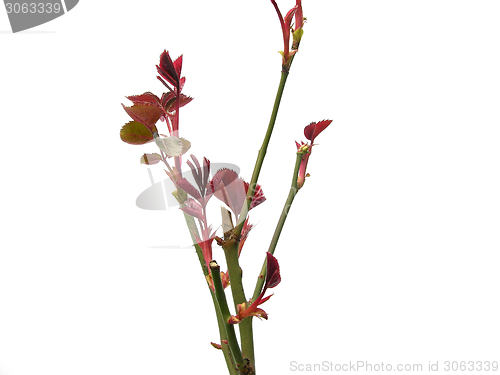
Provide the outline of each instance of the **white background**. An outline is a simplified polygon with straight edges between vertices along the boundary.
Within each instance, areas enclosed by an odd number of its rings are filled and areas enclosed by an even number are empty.
[[[445,361],[500,361],[499,253],[500,249],[500,108],[500,4],[496,1],[304,1],[305,34],[291,73],[260,180],[268,200],[250,215],[256,225],[241,256],[246,290],[250,294],[286,195],[295,158],[295,141],[304,140],[303,127],[313,121],[331,118],[334,123],[319,136],[307,170],[311,175],[295,200],[276,252],[283,280],[264,307],[270,320],[255,322],[258,374],[292,374],[291,361],[302,363],[368,361],[373,364],[440,363],[440,374]],[[238,165],[248,180],[267,125],[280,73],[281,29],[270,1],[171,1],[107,2],[86,0],[62,17],[31,30],[12,35],[6,14],[0,10],[1,195],[0,312],[0,375],[223,374],[223,356],[208,344],[218,339],[215,317],[195,253],[187,246],[188,233],[179,210],[147,211],[135,207],[135,198],[151,184],[146,167],[138,163],[141,153],[154,151],[154,145],[133,146],[120,142],[119,129],[129,118],[121,107],[126,95],[164,91],[154,70],[161,52],[167,48],[174,57],[184,53],[185,93],[196,99],[181,111],[181,134],[192,142],[194,155]],[[157,182],[166,177],[160,165],[150,168]],[[218,202],[213,204],[213,225],[218,227]],[[278,2],[284,13],[294,4],[291,0]],[[223,264],[222,253],[215,245],[214,258]]]

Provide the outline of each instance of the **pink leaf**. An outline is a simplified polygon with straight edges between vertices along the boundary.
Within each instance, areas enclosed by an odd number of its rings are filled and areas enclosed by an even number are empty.
[[[199,174],[200,172],[193,164],[191,161],[187,160],[186,162],[190,168],[192,172],[192,174],[197,184],[200,189],[200,193],[201,191],[201,182],[202,176]]]
[[[195,200],[191,198],[188,198],[180,208],[181,210],[187,214],[200,220],[204,219],[201,205]]]
[[[237,216],[239,215],[244,202],[246,198],[246,191],[243,179],[239,179],[237,173],[231,170],[227,169],[223,174],[218,185],[215,191],[215,196],[226,204],[233,212]]]
[[[209,194],[213,194],[217,189],[224,175],[229,169],[224,168],[216,172],[216,173],[212,179],[207,185],[207,189]]]
[[[201,203],[202,199],[202,198],[199,191],[188,181],[184,178],[183,178],[176,180],[176,185],[186,192],[187,193],[196,199]]]
[[[141,158],[140,160],[141,164],[153,165],[156,164],[161,161],[161,157],[158,153],[148,154],[145,153]]]
[[[202,183],[204,187],[206,187],[208,183],[209,173],[210,175],[210,160],[205,157],[204,156],[203,163],[203,179]]]

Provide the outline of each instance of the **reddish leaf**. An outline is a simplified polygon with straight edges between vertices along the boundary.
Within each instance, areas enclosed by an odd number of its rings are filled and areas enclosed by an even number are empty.
[[[205,157],[204,156],[203,165],[203,179],[202,183],[205,188],[207,187],[210,171],[210,161]]]
[[[160,64],[156,66],[159,74],[169,83],[175,87],[180,86],[180,78],[182,66],[182,55],[173,62],[170,57],[169,52],[165,51],[160,55]]]
[[[182,107],[189,103],[193,100],[193,98],[185,95],[183,94],[181,94],[180,107]]]
[[[151,132],[158,132],[158,131],[155,125],[156,123],[163,114],[163,110],[161,108],[151,105],[147,104],[139,105],[134,105],[130,107],[125,106],[122,104],[125,110],[133,120],[139,122],[143,124],[151,130]]]
[[[180,55],[174,62],[174,67],[176,71],[178,77],[182,76],[181,75],[182,65],[183,55]]]
[[[219,181],[218,188],[217,186],[214,193],[217,198],[225,203],[233,212],[237,216],[239,215],[244,202],[246,197],[246,192],[244,182],[242,179],[236,178],[238,177],[237,173],[229,169],[225,169],[225,173],[220,171],[222,176]]]
[[[181,92],[183,88],[185,83],[186,79],[187,78],[184,77],[180,78],[180,81],[179,88]]]
[[[280,283],[281,279],[279,271],[279,265],[277,259],[267,251],[267,268],[266,281],[261,293],[251,305],[247,307],[247,303],[237,304],[237,316],[231,316],[228,320],[228,324],[237,324],[247,317],[254,316],[261,318],[268,319],[267,312],[257,307],[270,299],[272,296],[263,297],[268,288],[274,288]]]
[[[262,189],[260,185],[257,184],[257,186],[254,192],[254,194],[249,210],[250,210],[262,203],[266,200]],[[247,194],[249,186],[249,183],[245,182],[245,194]]]
[[[249,223],[249,218],[248,216],[244,223],[241,234],[238,250],[238,255],[239,257],[242,250],[242,248],[246,240],[251,229],[252,229],[253,225]]]
[[[191,168],[192,174],[195,180],[201,194],[204,197],[205,193],[206,184],[203,184],[203,172],[200,165],[198,160],[195,156],[195,155],[191,154],[191,157],[195,165],[188,160],[186,162],[189,166]]]
[[[199,176],[201,180],[202,177],[202,172],[200,164],[198,160],[195,155],[192,154],[190,155],[196,166],[198,176]],[[203,181],[200,181],[200,185],[201,183]],[[194,169],[193,167],[192,169]]]
[[[323,120],[318,123],[314,122],[304,128],[304,133],[305,137],[311,141],[311,143],[313,143],[315,138],[329,125],[331,124],[332,120]]]
[[[199,171],[196,169],[191,161],[187,160],[186,162],[190,168],[192,172],[192,174],[199,188],[201,187],[200,184],[201,179],[201,175],[199,175]],[[200,190],[201,192],[201,189]]]
[[[156,106],[161,107],[161,102],[159,98],[151,92],[147,92],[141,95],[128,96],[127,99],[131,100],[135,106],[136,105],[147,104]]]
[[[216,172],[216,173],[212,179],[207,185],[208,194],[213,194],[217,189],[224,175],[227,171],[231,171],[230,170],[225,168]]]
[[[161,104],[165,111],[168,112],[169,112],[170,107],[172,106],[176,99],[176,97],[175,93],[171,92],[167,93],[165,93],[162,95]]]
[[[219,344],[213,342],[209,343],[215,348],[221,350],[222,348],[223,347]]]
[[[215,175],[212,180],[209,182],[207,187],[209,194],[214,193],[217,198],[225,203],[232,211],[238,217],[245,201],[249,186],[249,183],[238,177],[237,173],[229,169],[220,169]],[[263,193],[261,186],[257,185],[252,202],[249,209],[252,209],[266,200]]]
[[[153,136],[151,131],[143,124],[139,122],[135,121],[131,121],[126,124],[121,128],[120,132],[120,136],[123,141],[130,144],[138,145],[147,143],[153,141]]]
[[[180,208],[181,210],[187,214],[200,220],[204,220],[202,209],[201,205],[195,200],[191,198],[188,198]]]
[[[161,100],[162,106],[165,111],[170,113],[176,110],[175,109],[176,95],[172,92],[168,92],[170,93],[164,93]],[[179,106],[180,108],[184,106],[193,100],[194,99],[183,94],[181,94]]]
[[[148,154],[145,153],[141,158],[140,160],[141,164],[153,165],[156,164],[161,161],[161,157],[158,153]]]
[[[264,298],[262,298],[260,299],[259,304],[262,304],[269,300],[273,295],[274,294],[272,294]]]
[[[181,178],[176,181],[177,186],[196,199],[201,202],[201,196],[199,191],[188,181],[185,178]]]
[[[273,288],[277,286],[280,282],[281,280],[279,266],[277,259],[271,254],[267,251],[267,263],[266,282],[266,286],[263,288]],[[261,301],[264,302],[264,300]]]

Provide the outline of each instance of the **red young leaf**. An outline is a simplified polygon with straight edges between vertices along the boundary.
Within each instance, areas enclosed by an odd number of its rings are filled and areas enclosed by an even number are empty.
[[[172,92],[168,92],[170,93],[164,93],[161,100],[163,109],[166,111],[164,112],[171,112],[171,108],[174,104],[176,100],[176,95]]]
[[[222,346],[219,344],[213,342],[209,343],[215,348],[220,350],[221,348],[222,350]]]
[[[145,93],[141,95],[127,96],[127,100],[128,99],[132,101],[134,105],[148,104],[153,105],[160,107],[161,106],[161,102],[159,98],[154,94],[150,92],[145,92]]]
[[[123,141],[130,144],[138,145],[147,143],[152,141],[153,137],[152,132],[143,124],[139,122],[135,121],[130,121],[121,128],[120,132],[120,136]]]
[[[231,316],[228,321],[229,324],[238,324],[244,319],[251,316],[267,319],[268,317],[266,312],[257,307],[270,299],[272,295],[265,297],[264,296],[268,288],[274,288],[280,283],[281,279],[279,271],[279,265],[277,259],[267,251],[267,271],[265,284],[261,293],[249,307],[247,303],[237,304],[237,316]]]
[[[249,218],[248,216],[244,223],[241,234],[238,250],[238,255],[239,257],[242,250],[242,248],[246,240],[251,229],[252,229],[253,225],[249,223]]]
[[[173,62],[170,57],[169,52],[165,51],[160,55],[160,62],[159,67],[157,64],[157,70],[160,75],[169,83],[175,87],[180,87],[180,78],[182,66],[182,55]]]
[[[180,78],[180,82],[179,86],[181,92],[183,88],[185,83],[186,79],[187,78],[184,77]]]
[[[260,185],[257,184],[257,186],[254,192],[254,194],[249,210],[250,210],[262,203],[266,200],[262,189]],[[245,194],[247,194],[249,186],[249,183],[245,182]]]
[[[180,107],[182,107],[189,103],[193,100],[193,98],[185,95],[183,94],[181,94]]]
[[[174,62],[174,67],[178,77],[182,76],[181,75],[182,65],[183,55],[180,55]]]
[[[273,288],[277,286],[280,282],[281,280],[279,266],[277,259],[271,254],[267,251],[267,264],[266,281],[266,285],[265,287],[269,288]]]
[[[314,122],[304,128],[304,133],[305,137],[313,143],[315,139],[327,126],[331,124],[332,120],[323,120],[318,123]]]
[[[125,106],[122,104],[125,110],[133,120],[139,122],[143,124],[151,130],[151,132],[158,132],[158,131],[155,125],[156,123],[163,114],[163,110],[161,108],[151,105],[146,104],[142,105],[134,105],[130,107]]]
[[[172,92],[168,92],[170,93],[164,93],[161,100],[162,106],[165,111],[170,113],[174,111],[175,111],[176,95]],[[187,96],[181,93],[179,106],[180,108],[184,106],[193,100],[193,98]]]

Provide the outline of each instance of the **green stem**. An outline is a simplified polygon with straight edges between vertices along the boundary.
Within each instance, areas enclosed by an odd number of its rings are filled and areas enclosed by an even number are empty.
[[[229,344],[224,343],[223,341],[227,341],[227,336],[226,332],[220,311],[218,308],[218,303],[216,299],[215,294],[211,292],[211,295],[216,312],[218,326],[219,328],[219,333],[221,341],[221,345],[224,356],[228,370],[230,375],[238,375],[238,373],[232,359]]]
[[[228,306],[220,275],[220,268],[216,262],[213,259],[210,263],[210,265],[215,292],[222,319],[222,322],[226,332],[227,339],[231,353],[233,359],[239,374],[249,374],[249,368],[243,358],[236,336],[233,324],[229,324],[228,322],[231,316]]]
[[[287,216],[296,194],[298,193],[297,180],[303,153],[297,153],[296,163],[295,166],[290,190],[279,220],[269,247],[268,252],[274,254],[275,249],[285,222]],[[260,294],[264,283],[267,269],[267,262],[265,259],[259,275],[257,281],[252,299],[249,303],[256,300]],[[244,320],[239,324],[246,323],[246,328],[250,333],[253,329],[253,317],[250,317]]]
[[[228,240],[223,242],[223,246],[230,279],[231,289],[234,305],[237,311],[237,304],[247,303],[242,282],[242,271],[239,264],[238,253],[239,242],[235,240]],[[249,360],[252,367],[254,367],[254,353],[253,332],[251,323],[248,319],[244,319],[239,325],[241,343],[243,355]]]
[[[239,323],[240,337],[242,349],[242,353],[244,357],[248,359],[255,373],[255,356],[254,349],[253,330],[251,317],[243,320]]]
[[[248,214],[248,212],[257,184],[258,179],[272,133],[276,120],[285,85],[289,72],[287,71],[282,71],[279,85],[274,104],[273,109],[267,131],[261,147],[258,153],[258,155],[247,194],[247,199],[246,204],[243,205],[242,209],[236,229],[236,235],[240,235],[245,221]]]
[[[283,70],[281,73],[281,77],[267,131],[260,149],[259,150],[257,158],[247,194],[246,204],[243,205],[242,210],[239,216],[239,220],[234,230],[234,234],[239,238],[250,207],[251,201],[254,195],[260,173],[270,140],[273,131],[286,82],[289,74],[289,70]],[[251,317],[244,320],[240,323],[240,334],[242,345],[242,350],[245,355],[250,361],[251,365],[255,370],[255,360],[253,334],[252,318]]]
[[[238,375],[236,370],[230,353],[230,347],[222,341],[227,341],[227,336],[222,317],[215,295],[209,287],[210,293],[216,314],[217,321],[219,330],[219,334],[223,353],[229,373],[231,375]],[[203,255],[201,247],[197,244],[196,240],[195,233],[199,236],[197,228],[193,217],[188,215],[184,213],[185,220],[195,247],[196,251],[203,273],[205,277],[209,275],[209,271],[205,261]],[[220,279],[220,273],[219,276]]]
[[[297,152],[297,154],[295,166],[291,185],[289,193],[283,209],[277,225],[268,250],[269,253],[274,254],[279,238],[287,217],[295,196],[299,190],[297,184],[298,175],[302,158],[305,153],[301,153]],[[252,299],[252,301],[255,301],[261,292],[265,279],[267,265],[265,260],[258,278]]]
[[[235,240],[229,240],[224,242],[222,246],[224,250],[227,265],[229,274],[231,289],[233,297],[235,308],[239,304],[247,302],[245,296],[242,281],[242,271],[238,259],[238,247],[239,243]]]

